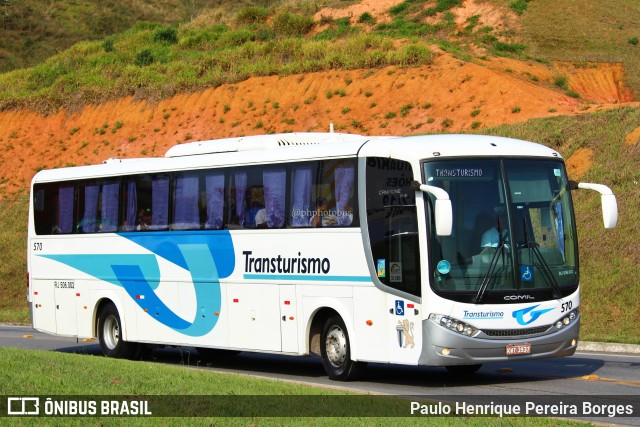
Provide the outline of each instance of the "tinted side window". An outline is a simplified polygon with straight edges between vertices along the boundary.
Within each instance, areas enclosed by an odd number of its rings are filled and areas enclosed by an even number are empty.
[[[292,182],[289,195],[291,208],[290,227],[339,227],[358,226],[356,190],[357,192],[355,160],[351,159],[339,159],[316,162],[301,163],[292,165]]]
[[[385,158],[368,158],[366,176],[367,182],[367,211],[368,229],[374,266],[378,279],[386,285],[419,296],[420,294],[420,260],[415,198],[415,192],[410,186],[413,179],[413,173],[409,163],[402,161]]]

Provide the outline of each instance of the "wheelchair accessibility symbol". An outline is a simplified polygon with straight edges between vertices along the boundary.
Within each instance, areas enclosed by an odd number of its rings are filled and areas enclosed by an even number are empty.
[[[533,280],[533,271],[531,267],[532,266],[520,266],[520,277],[522,282],[532,282]]]

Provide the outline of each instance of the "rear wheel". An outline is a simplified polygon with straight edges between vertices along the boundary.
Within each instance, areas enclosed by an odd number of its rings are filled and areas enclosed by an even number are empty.
[[[332,316],[326,322],[322,330],[320,346],[322,360],[324,368],[329,377],[333,380],[345,381],[357,379],[363,372],[367,363],[354,361],[351,358],[351,351],[348,333],[345,325],[342,319],[338,316]]]
[[[98,336],[102,352],[106,357],[123,358],[135,358],[139,356],[141,347],[136,343],[127,342],[122,339],[122,326],[120,317],[116,307],[113,303],[107,303],[100,312],[98,324]]]

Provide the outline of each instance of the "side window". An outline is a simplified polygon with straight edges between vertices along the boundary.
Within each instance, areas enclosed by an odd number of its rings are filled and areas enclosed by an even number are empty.
[[[292,166],[292,182],[290,188],[290,227],[345,227],[358,225],[356,188],[356,168],[354,159],[341,159],[317,162],[300,163]]]
[[[68,234],[73,232],[74,221],[75,191],[75,187],[74,183],[38,184],[34,189],[34,217],[36,233],[39,235],[58,234]]]
[[[155,230],[165,230],[168,228],[169,198],[169,177],[166,175],[143,175],[132,180],[133,184],[128,184],[126,225],[130,228],[131,214],[131,209],[135,203],[136,209],[134,230],[144,231]]]
[[[264,190],[262,182],[262,177],[257,168],[240,168],[231,173],[230,201],[229,205],[230,213],[230,219],[229,224],[231,228],[256,228],[256,216],[260,210],[264,210]]]
[[[118,180],[113,180],[109,181],[86,181],[78,185],[78,212],[80,217],[75,228],[75,233],[85,233],[112,232],[117,231],[119,206],[119,195],[120,189]]]
[[[189,173],[191,174],[177,174],[175,178],[173,212],[173,223],[172,228],[175,230],[191,230],[200,228],[200,209],[199,205],[200,189],[200,178],[198,174]]]
[[[292,168],[292,182],[290,192],[290,204],[291,208],[290,221],[289,226],[296,228],[310,226],[310,221],[314,213],[312,204],[315,200],[314,194],[315,180],[317,172],[317,162],[307,162],[294,165]]]
[[[256,222],[256,228],[283,228],[285,221],[286,187],[287,177],[287,172],[284,166],[279,166],[266,169],[262,171],[264,203],[264,213],[261,217],[259,212]]]
[[[282,228],[285,223],[287,170],[285,166],[273,166],[271,167],[250,167],[238,169],[231,173],[231,180],[229,194],[230,227],[255,229],[253,228]]]
[[[386,158],[368,158],[366,171],[367,187],[366,199],[368,228],[372,256],[377,277],[383,284],[420,297],[420,259],[415,198],[415,191],[411,189],[413,174],[410,163]]]
[[[211,170],[205,174],[205,210],[206,212],[205,229],[221,229],[224,225],[224,213],[225,191],[225,176],[224,171]]]

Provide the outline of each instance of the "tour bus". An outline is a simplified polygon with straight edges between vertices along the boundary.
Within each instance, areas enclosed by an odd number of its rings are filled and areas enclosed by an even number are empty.
[[[101,164],[39,171],[32,180],[28,230],[28,297],[34,329],[62,336],[98,339],[102,352],[109,357],[138,358],[144,350],[165,346],[190,347],[212,359],[239,352],[260,352],[302,356],[319,355],[328,376],[336,380],[356,379],[367,362],[443,366],[455,373],[473,373],[484,363],[539,359],[573,355],[578,344],[580,315],[578,244],[571,192],[579,188],[599,191],[605,228],[615,227],[618,213],[615,196],[605,185],[569,182],[561,153],[536,143],[491,136],[463,135],[376,137],[328,132],[275,134],[176,144],[162,158],[108,159]]]

